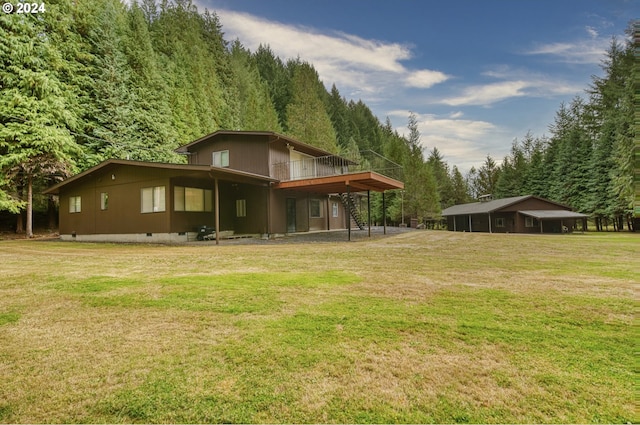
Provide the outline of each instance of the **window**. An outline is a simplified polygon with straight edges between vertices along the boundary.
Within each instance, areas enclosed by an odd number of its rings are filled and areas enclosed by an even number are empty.
[[[212,211],[212,191],[207,189],[176,186],[174,188],[174,211],[200,212],[208,212]]]
[[[238,199],[240,200],[236,200],[236,216],[239,217],[246,217],[246,200],[244,199]]]
[[[496,227],[500,228],[504,228],[505,227],[505,223],[504,218],[496,218]]]
[[[333,202],[332,205],[332,215],[334,218],[338,217],[339,209],[338,204],[337,202]]]
[[[69,198],[69,213],[80,213],[81,211],[81,196],[73,196]]]
[[[313,218],[321,218],[322,216],[321,201],[317,199],[314,199],[310,200],[310,217]]]
[[[108,193],[104,192],[102,192],[100,196],[101,202],[101,207],[100,207],[103,211],[108,209]]]
[[[223,151],[219,151],[213,152],[212,157],[212,165],[215,167],[228,167],[229,165],[229,153],[228,149]]]
[[[159,186],[155,187],[141,188],[141,213],[148,213],[163,212],[166,210],[165,203],[165,186]]]
[[[533,217],[525,217],[525,227],[533,227],[536,225],[535,221]]]

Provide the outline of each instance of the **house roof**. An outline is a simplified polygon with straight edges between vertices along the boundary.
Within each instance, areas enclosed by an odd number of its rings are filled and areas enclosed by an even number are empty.
[[[498,199],[490,201],[479,202],[457,205],[448,208],[442,211],[442,216],[470,215],[477,214],[486,214],[494,212],[532,198],[544,201],[556,205],[569,211],[570,208],[564,205],[548,200],[531,195],[520,196]]]
[[[523,211],[517,211],[520,213],[529,216],[533,217],[540,220],[549,219],[564,219],[581,218],[585,218],[589,216],[586,214],[563,210],[525,210]]]
[[[219,130],[206,135],[194,141],[179,147],[175,151],[179,153],[185,153],[193,151],[195,146],[221,136],[263,136],[268,138],[268,143],[274,143],[278,141],[283,141],[297,150],[317,157],[322,156],[334,156],[339,157],[338,155],[299,141],[291,137],[270,131],[243,131]],[[348,161],[345,157],[344,161]]]
[[[214,167],[209,165],[196,165],[164,163],[111,159],[103,162],[83,172],[69,178],[43,191],[44,194],[58,194],[61,188],[99,171],[104,171],[121,166],[130,166],[143,167],[161,170],[177,170],[190,173],[208,176],[211,178],[242,180],[255,183],[266,182],[277,182],[277,180],[264,176],[252,173],[225,168]]]

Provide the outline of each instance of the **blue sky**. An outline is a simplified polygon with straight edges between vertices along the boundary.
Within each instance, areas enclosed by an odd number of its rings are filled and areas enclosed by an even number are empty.
[[[195,0],[199,10],[209,9],[219,16],[226,41],[238,40],[253,52],[261,44],[267,44],[283,60],[298,57],[313,64],[328,90],[334,83],[345,98],[364,101],[383,123],[388,116],[398,132],[405,134],[409,110],[417,115],[425,153],[436,146],[448,163],[465,171],[482,163],[488,154],[499,161],[507,154],[515,138],[522,139],[529,130],[536,136],[545,135],[561,103],[583,94],[593,75],[602,75],[600,64],[613,36],[622,41],[629,21],[640,18],[640,2],[628,0],[398,0],[388,1],[340,0]]]

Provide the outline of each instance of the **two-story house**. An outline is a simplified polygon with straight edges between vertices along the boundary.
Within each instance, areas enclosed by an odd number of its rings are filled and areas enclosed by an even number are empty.
[[[45,193],[59,196],[59,230],[61,238],[67,240],[148,242],[178,242],[192,239],[200,226],[204,225],[219,229],[215,234],[216,240],[223,235],[250,235],[268,237],[296,232],[351,228],[350,193],[403,189],[403,182],[371,170],[362,169],[354,161],[330,153],[274,132],[217,131],[179,148],[177,152],[187,156],[188,164],[174,164],[119,160],[107,160],[48,189]]]

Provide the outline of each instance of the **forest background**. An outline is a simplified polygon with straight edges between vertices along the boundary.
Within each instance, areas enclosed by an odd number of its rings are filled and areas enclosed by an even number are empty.
[[[529,134],[514,140],[509,155],[498,162],[488,154],[483,164],[463,175],[457,166],[448,164],[435,146],[427,147],[421,142],[416,117],[408,115],[409,134],[402,135],[392,128],[389,118],[382,123],[362,101],[346,100],[334,84],[328,91],[313,66],[302,58],[283,61],[265,44],[252,53],[237,40],[225,40],[224,31],[215,12],[198,10],[191,0],[143,0],[126,5],[119,0],[49,0],[37,14],[0,14],[0,210],[16,215],[16,230],[32,236],[32,210],[49,211],[53,226],[57,207],[54,199],[40,194],[44,188],[110,158],[165,162],[185,162],[174,149],[219,129],[277,131],[328,151],[357,159],[360,151],[372,150],[403,166],[405,190],[387,194],[389,222],[438,220],[442,209],[491,193],[496,198],[529,194],[547,198],[592,216],[598,231],[607,228],[637,230],[639,220],[633,220],[640,188],[640,142],[636,136],[640,127],[640,20],[630,21],[627,34],[613,40],[602,62],[602,76],[594,76],[584,95],[559,106],[548,137]],[[382,208],[378,195],[372,200],[373,221],[382,222]]]

